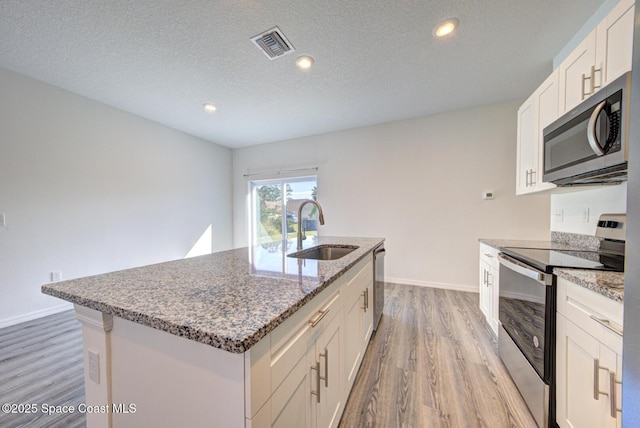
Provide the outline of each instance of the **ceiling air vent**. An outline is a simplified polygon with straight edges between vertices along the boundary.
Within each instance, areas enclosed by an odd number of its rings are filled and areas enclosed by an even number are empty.
[[[260,48],[269,59],[275,59],[294,51],[293,47],[278,27],[275,27],[267,31],[256,36],[251,39],[254,44]]]

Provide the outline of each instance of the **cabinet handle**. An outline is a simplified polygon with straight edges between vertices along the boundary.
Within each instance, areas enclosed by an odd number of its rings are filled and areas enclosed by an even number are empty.
[[[610,413],[612,418],[617,418],[617,412],[622,412],[622,408],[617,408],[617,389],[616,385],[622,385],[622,382],[615,380],[615,372],[611,371],[610,374]]]
[[[369,289],[368,286],[365,290],[366,294],[366,306],[368,310],[369,307]]]
[[[367,302],[366,291],[367,290],[363,291],[361,295],[363,298],[363,306],[362,308],[366,314],[367,308]]]
[[[318,361],[317,360],[315,366],[312,366],[311,369],[316,371],[316,391],[311,390],[311,395],[316,395],[317,399],[317,403],[320,403],[321,399],[320,380],[320,362]]]
[[[594,315],[590,315],[590,318],[594,320],[603,326],[617,334],[621,336],[623,336],[623,330],[616,326],[612,324],[610,320],[603,318],[599,318]]]
[[[599,370],[603,370],[611,373],[609,368],[603,367],[599,365],[599,359],[594,359],[594,365],[593,374],[594,378],[593,383],[593,394],[595,400],[599,400],[599,396],[602,395],[608,396],[610,393],[600,391],[599,380]]]
[[[584,100],[586,96],[592,95],[595,91],[601,87],[602,77],[602,68],[595,69],[595,65],[592,64],[589,77],[582,73],[581,100]],[[595,74],[596,72],[600,73],[600,84],[596,85],[595,82]],[[587,80],[589,81],[590,88],[588,93],[584,89],[584,85]]]
[[[488,253],[484,253],[484,256],[489,258],[493,258],[494,256],[492,254]]]
[[[600,68],[596,69],[594,65],[591,68],[591,94],[595,93],[595,89],[597,89],[601,88],[602,78],[602,68]],[[599,85],[595,85],[595,73],[600,73]]]
[[[325,316],[326,316],[329,311],[329,309],[327,309],[323,311],[322,310],[320,311],[319,312],[320,315],[314,320],[309,320],[309,324],[310,323],[312,327],[316,327]]]
[[[325,376],[323,377],[319,376],[320,379],[325,381],[325,387],[328,388],[329,369],[328,360],[329,356],[328,355],[328,350],[329,349],[325,348],[323,353],[318,354],[320,357],[325,359]]]
[[[587,96],[592,94],[592,90],[591,92],[586,92],[585,89],[585,81],[589,80],[590,82],[590,86],[594,85],[593,84],[592,79],[593,79],[593,75],[587,76],[583,72],[582,76],[581,93],[581,100],[584,100]]]

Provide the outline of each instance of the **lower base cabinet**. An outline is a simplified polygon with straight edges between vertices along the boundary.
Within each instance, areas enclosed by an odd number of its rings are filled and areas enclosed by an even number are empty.
[[[314,311],[292,317],[271,333],[270,366],[272,394],[252,418],[248,415],[246,426],[253,428],[307,428],[334,428],[338,426],[349,394],[365,353],[373,328],[373,306],[372,302],[373,270],[372,260],[367,259],[360,262],[338,281],[318,296],[320,303]],[[252,391],[258,397],[266,394]],[[260,363],[256,361],[256,370]]]
[[[558,282],[558,292],[556,393],[556,421],[561,428],[621,428],[621,413],[622,335],[612,330],[618,330],[622,322],[622,304],[560,278]]]

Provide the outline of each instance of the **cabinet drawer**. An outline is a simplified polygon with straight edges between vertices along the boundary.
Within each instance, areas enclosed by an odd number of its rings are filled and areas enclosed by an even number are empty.
[[[315,298],[319,303],[309,304],[304,307],[271,333],[271,392],[275,391],[280,384],[304,355],[309,347],[327,325],[340,311],[340,296],[339,285],[337,281]]]
[[[593,291],[571,282],[563,278],[558,278],[557,287],[557,311],[617,353],[622,353],[622,334],[616,334],[615,330],[622,332],[623,322],[623,304],[608,298]],[[609,324],[609,328],[602,324]]]
[[[499,269],[499,263],[498,256],[499,250],[490,246],[486,244],[480,243],[480,260],[485,262],[494,268]]]

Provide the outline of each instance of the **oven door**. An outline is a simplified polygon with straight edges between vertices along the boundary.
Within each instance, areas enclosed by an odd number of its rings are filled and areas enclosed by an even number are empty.
[[[501,325],[524,356],[542,379],[550,384],[552,378],[551,361],[553,346],[552,342],[554,335],[552,322],[555,308],[553,292],[553,275],[542,272],[526,264],[500,253],[499,258],[500,263],[499,282],[499,318]]]

